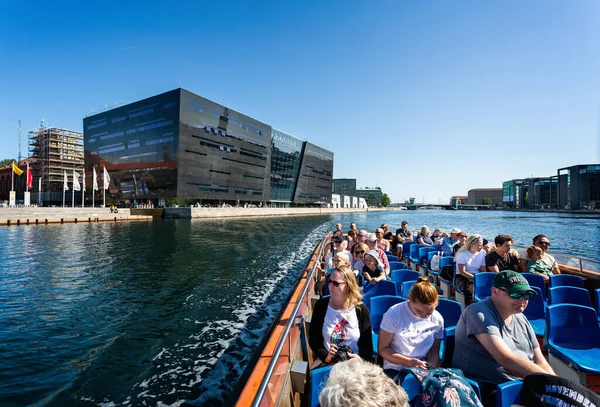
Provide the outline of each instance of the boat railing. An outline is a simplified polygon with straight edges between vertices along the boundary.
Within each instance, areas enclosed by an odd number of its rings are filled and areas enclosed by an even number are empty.
[[[585,278],[600,280],[600,262],[591,259],[552,252],[547,253],[553,256],[559,265],[561,272],[565,272],[569,274],[579,275]],[[518,251],[519,255],[523,255],[528,247],[516,245],[512,247]]]
[[[322,241],[319,248],[318,255],[313,259],[312,265],[305,281],[305,285],[300,296],[297,300],[294,308],[290,315],[271,358],[251,405],[252,407],[256,407],[260,406],[279,360],[286,344],[289,343],[288,355],[292,356],[292,341],[287,340],[290,334],[292,327],[298,323],[297,318],[300,309],[303,305],[308,294],[311,283],[315,276],[316,266],[322,259],[326,241],[331,237],[328,234]]]

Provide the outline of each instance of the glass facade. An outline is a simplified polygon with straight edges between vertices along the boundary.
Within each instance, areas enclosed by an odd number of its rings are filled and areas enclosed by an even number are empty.
[[[178,159],[180,166],[178,184],[178,197],[188,200],[208,200],[218,202],[223,201],[244,202],[249,201],[266,202],[270,198],[271,127],[247,116],[187,91],[181,90],[181,101],[180,136]]]
[[[356,196],[356,179],[333,179],[333,192],[336,194],[352,196]]]
[[[298,179],[302,156],[303,141],[276,129],[272,129],[272,143],[271,164],[270,187],[270,202],[292,202]]]
[[[171,198],[176,196],[177,188],[177,163],[176,154],[178,145],[179,107],[179,90],[175,90],[108,111],[87,117],[83,119],[86,176],[91,178],[93,168],[96,168],[100,190],[96,191],[96,201],[102,197],[102,168],[106,167],[111,179],[109,188],[106,192],[107,203],[113,200],[143,200],[157,198]]]
[[[295,203],[318,203],[322,204],[331,202],[333,162],[333,153],[308,142],[304,142],[304,149],[299,177],[294,200]]]

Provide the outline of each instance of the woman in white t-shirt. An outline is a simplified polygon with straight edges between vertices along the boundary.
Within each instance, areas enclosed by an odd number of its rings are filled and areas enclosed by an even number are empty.
[[[474,275],[480,272],[484,272],[487,270],[485,261],[486,253],[483,249],[483,239],[481,235],[475,234],[470,236],[462,247],[458,251],[455,256],[456,270],[456,275],[454,283],[459,290],[464,293],[467,291],[472,294],[473,292],[473,285]]]
[[[362,297],[353,272],[349,267],[343,266],[335,268],[328,277],[330,296],[319,299],[314,306],[309,336],[309,345],[321,363],[331,364],[336,361],[335,355],[342,344],[351,348],[352,354],[347,355],[351,358],[359,356],[366,360],[372,360],[373,350],[369,309],[361,302]]]
[[[438,294],[436,288],[425,278],[421,276],[413,286],[408,296],[408,301],[394,305],[384,314],[380,327],[378,343],[379,353],[384,360],[384,370],[388,376],[395,378],[400,370],[404,367],[439,367],[439,347],[444,334],[444,323],[443,318],[439,312],[435,310],[438,304]]]

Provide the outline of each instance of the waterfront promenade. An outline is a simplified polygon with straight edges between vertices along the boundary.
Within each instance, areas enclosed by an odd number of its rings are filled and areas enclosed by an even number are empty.
[[[118,213],[111,213],[108,208],[66,208],[20,207],[18,208],[0,208],[0,226],[64,223],[99,222],[107,221],[114,222],[118,221],[151,220],[155,217],[159,217],[183,219],[200,219],[262,217],[276,217],[360,213],[367,212],[367,209],[349,208],[237,208],[233,207],[219,208],[202,208],[190,207],[155,209],[139,209],[119,208]]]

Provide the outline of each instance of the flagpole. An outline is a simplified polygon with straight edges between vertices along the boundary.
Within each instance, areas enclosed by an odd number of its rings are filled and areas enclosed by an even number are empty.
[[[14,162],[13,160],[13,165],[11,169],[12,169],[12,178],[11,191],[14,191],[14,172],[15,174],[14,166]]]
[[[76,171],[72,170],[73,174],[72,175],[73,179],[72,186],[72,208],[74,208],[75,189],[74,187],[75,185],[75,172]]]
[[[92,207],[95,208],[95,187],[94,187],[96,180],[96,176],[95,167],[93,167],[93,173],[92,190]]]
[[[42,206],[41,205],[41,201],[42,202],[41,198],[42,190],[42,178],[40,175],[38,182],[38,205]]]
[[[84,208],[84,202],[85,184],[85,169],[83,169],[82,172],[82,208]]]
[[[65,192],[66,194],[65,185],[65,180],[63,180],[63,208],[65,207]],[[66,177],[66,170],[64,173],[65,179]]]
[[[106,179],[105,174],[104,176],[106,170],[104,166],[103,168],[103,202],[103,207],[106,207],[105,203],[105,199],[106,183]]]
[[[27,166],[26,179],[26,192],[29,192],[29,162],[27,162]]]

